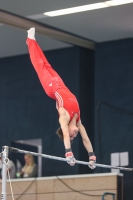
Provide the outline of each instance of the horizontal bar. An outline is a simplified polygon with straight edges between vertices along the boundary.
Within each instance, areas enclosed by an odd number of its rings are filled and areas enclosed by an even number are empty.
[[[117,169],[127,171],[133,171],[133,168],[128,168],[120,167],[109,165],[100,164],[96,163],[95,166],[104,168]]]
[[[35,156],[39,156],[50,159],[62,161],[68,162],[70,160],[65,158],[54,156],[49,155],[45,154],[42,154],[28,151],[17,149],[18,148],[9,147],[10,150],[17,153],[30,154],[34,155]],[[108,168],[113,169],[117,169],[127,171],[133,171],[133,168],[127,168],[114,166],[101,164],[95,163],[94,165],[97,167]],[[76,164],[89,165],[89,162],[82,161],[76,160],[75,162]]]
[[[5,24],[19,28],[27,30],[32,27],[34,27],[36,28],[36,32],[54,39],[71,44],[90,49],[95,49],[95,43],[85,38],[83,38],[79,36],[56,28],[30,19],[20,16],[10,12],[5,11],[0,9],[0,22],[4,24]]]

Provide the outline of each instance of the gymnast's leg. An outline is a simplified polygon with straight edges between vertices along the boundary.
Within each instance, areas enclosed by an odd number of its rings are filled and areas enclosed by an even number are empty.
[[[51,66],[48,62],[44,54],[41,49],[37,43],[35,39],[35,28],[32,28],[28,30],[28,38],[26,43],[27,43],[29,51],[31,61],[39,77],[41,83],[44,89],[47,90],[50,83],[53,82],[54,84],[55,80],[60,86],[65,87],[64,83],[60,77],[57,73]]]

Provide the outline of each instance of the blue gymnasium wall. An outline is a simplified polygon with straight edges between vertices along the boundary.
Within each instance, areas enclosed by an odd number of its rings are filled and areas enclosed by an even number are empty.
[[[98,163],[110,164],[110,154],[116,152],[129,152],[129,167],[133,167],[133,104],[133,39],[124,39],[126,40],[121,40],[110,42],[101,43],[96,45],[95,60],[95,149]],[[129,200],[133,199],[133,193],[132,189],[133,181],[133,174],[130,172],[126,172],[122,171],[124,174],[124,199]],[[96,171],[99,172],[108,172],[111,170],[102,168],[97,168]]]
[[[58,156],[64,157],[65,152],[63,142],[59,140],[55,133],[57,128],[59,127],[58,118],[58,114],[55,108],[55,101],[47,96],[44,91],[40,83],[36,73],[30,62],[29,55],[21,55],[23,56],[18,56],[0,59],[0,128],[0,134],[1,138],[0,142],[0,146],[6,145],[10,145],[10,141],[21,140],[38,138],[42,138],[43,149],[43,153]],[[81,80],[83,83],[83,67],[90,69],[90,66],[94,68],[92,61],[89,63],[87,56],[90,54],[91,61],[94,53],[90,53],[90,51],[76,47],[63,49],[50,51],[45,53],[47,58],[49,62],[62,78],[67,86],[77,97],[80,103],[84,102],[84,105],[82,105],[83,110],[82,114],[84,123],[87,125],[86,129],[92,133],[93,126],[88,126],[88,117],[90,114],[86,113],[84,114],[86,103],[80,95],[80,89],[83,89],[82,94],[85,98],[87,87],[83,88],[82,84],[80,84]],[[90,173],[89,168],[82,169],[82,167],[77,165],[73,167],[71,167],[66,163],[47,159],[43,159],[43,176],[62,175],[73,174],[86,173]],[[72,144],[72,148],[75,155],[76,159],[82,159],[85,157],[86,160],[88,160],[88,155],[82,157],[81,152],[83,148],[79,134],[78,136]],[[93,77],[93,72],[90,72],[91,80]],[[84,60],[83,59],[83,52],[85,53]],[[88,92],[91,96],[92,91]],[[86,85],[88,80],[88,79],[85,80]],[[91,112],[93,112],[92,107],[91,108]],[[94,123],[93,119],[92,120],[92,124]],[[93,135],[90,137],[93,138]]]

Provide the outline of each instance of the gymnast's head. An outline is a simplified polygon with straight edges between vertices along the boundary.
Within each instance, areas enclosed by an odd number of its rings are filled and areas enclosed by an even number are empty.
[[[70,141],[72,142],[77,135],[78,134],[78,130],[77,126],[73,125],[70,123],[68,126],[69,131]],[[63,142],[63,139],[64,141],[63,134],[61,127],[59,127],[57,131],[56,132],[56,133]]]

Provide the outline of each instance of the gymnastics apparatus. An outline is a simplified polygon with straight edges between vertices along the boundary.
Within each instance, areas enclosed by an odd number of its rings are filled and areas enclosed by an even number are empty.
[[[21,149],[5,146],[4,147],[3,145],[1,154],[2,162],[2,185],[1,200],[6,200],[6,187],[7,173],[9,158],[8,160],[8,155],[9,151],[11,151],[17,153],[28,154],[26,153],[31,154],[35,156],[39,156],[50,159],[61,161],[67,162],[70,160],[65,158],[53,156],[50,155],[37,153],[23,150],[19,150]],[[114,166],[101,164],[95,163],[94,165],[97,167],[108,168],[113,169],[117,169],[127,171],[133,171],[133,168],[127,168]],[[87,162],[76,160],[75,164],[89,165],[89,162]],[[13,195],[13,191],[12,193],[12,197],[14,200]],[[9,172],[8,170],[8,174],[9,176]],[[12,192],[12,187],[11,190]]]

